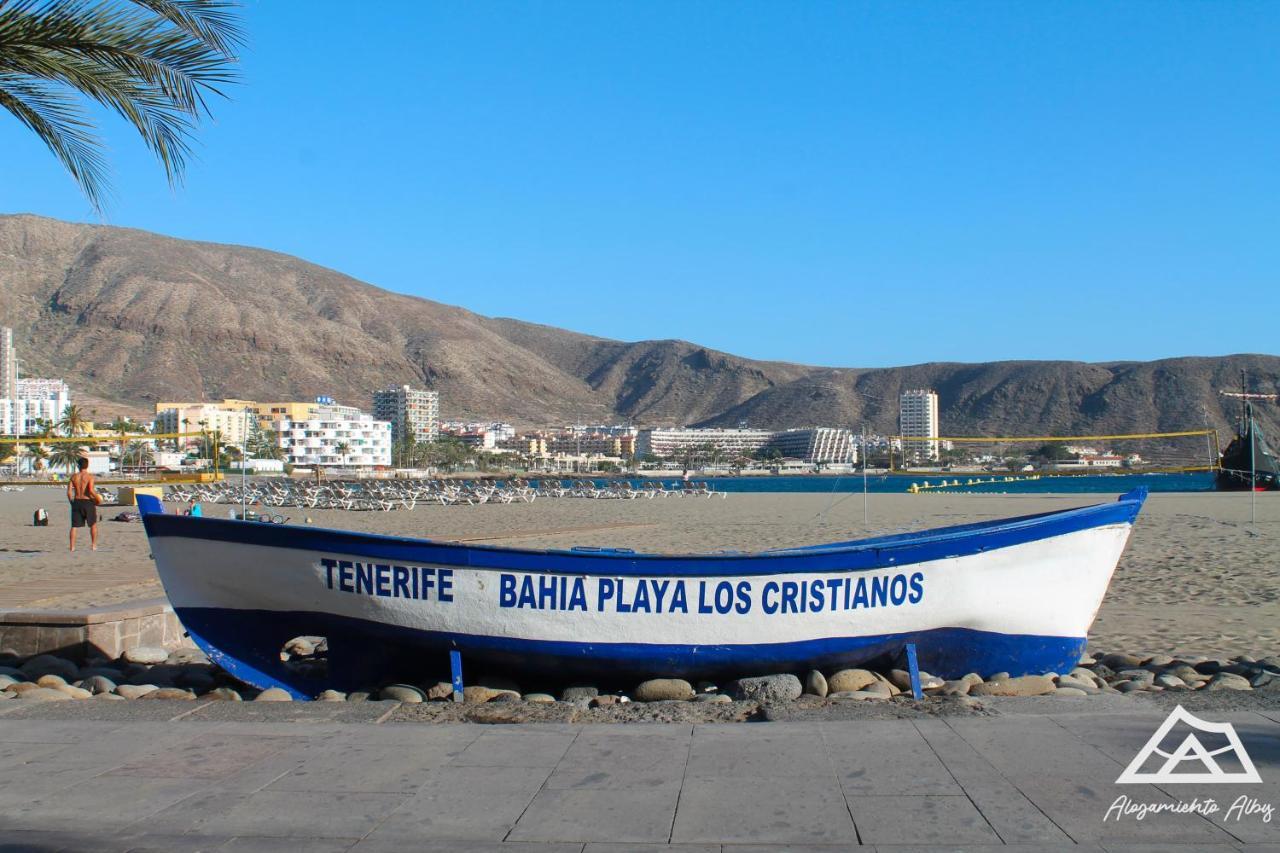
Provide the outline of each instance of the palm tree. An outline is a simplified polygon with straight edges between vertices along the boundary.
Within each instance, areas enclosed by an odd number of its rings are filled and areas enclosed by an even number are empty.
[[[41,437],[48,437],[52,435],[55,425],[50,419],[44,418],[38,418],[34,420],[35,434]]]
[[[0,105],[37,135],[66,168],[94,208],[100,212],[108,189],[106,162],[94,122],[76,94],[107,107],[133,126],[163,167],[172,186],[181,182],[196,125],[209,113],[206,95],[223,95],[219,87],[237,79],[231,68],[244,37],[228,0],[95,0],[6,0],[0,3]]]
[[[142,467],[145,473],[146,467],[154,464],[155,459],[150,444],[145,441],[135,441],[130,442],[124,454],[124,458],[131,460],[134,467]]]
[[[64,409],[63,413],[57,424],[58,429],[62,430],[66,436],[73,437],[82,434],[87,431],[90,422],[78,405],[68,404]]]
[[[32,461],[32,473],[41,470],[49,458],[49,451],[41,444],[27,445],[27,452]]]
[[[74,472],[78,465],[78,460],[84,448],[65,441],[57,445],[49,455],[50,464],[54,469],[63,468],[69,473]]]
[[[340,442],[334,446],[335,451],[341,456],[343,468],[346,466],[346,461],[351,449],[349,444],[346,442]]]

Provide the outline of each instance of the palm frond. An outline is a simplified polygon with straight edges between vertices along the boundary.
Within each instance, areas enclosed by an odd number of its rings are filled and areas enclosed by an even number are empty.
[[[231,11],[235,5],[221,0],[130,0],[133,6],[105,0],[0,0],[0,84],[11,96],[0,103],[34,129],[59,156],[95,207],[101,209],[106,174],[99,156],[96,169],[68,154],[82,154],[85,147],[101,148],[95,137],[82,132],[90,127],[82,112],[69,119],[70,92],[78,92],[113,110],[133,126],[162,165],[171,184],[181,183],[198,121],[209,114],[207,95],[225,96],[223,86],[236,81],[233,51],[244,39]],[[46,121],[43,129],[32,126],[32,109],[21,110],[21,102],[31,100],[33,86],[46,113],[52,111],[62,122]],[[78,127],[83,134],[54,143],[67,127]]]

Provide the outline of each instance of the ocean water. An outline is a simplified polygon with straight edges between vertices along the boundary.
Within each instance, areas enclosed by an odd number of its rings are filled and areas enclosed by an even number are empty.
[[[867,491],[878,493],[905,493],[913,483],[918,485],[961,482],[961,486],[933,489],[929,492],[1007,494],[1082,493],[1119,494],[1143,485],[1153,492],[1197,492],[1213,490],[1213,474],[1208,472],[1166,474],[1127,474],[1047,476],[1034,480],[1005,481],[1002,474],[981,476],[957,474],[941,475],[870,475],[867,479]],[[836,493],[859,492],[863,489],[862,475],[716,477],[704,479],[713,490],[727,492],[791,493]],[[660,480],[667,489],[681,488],[679,478]],[[628,481],[637,486],[644,481],[632,479]],[[971,480],[981,480],[980,484],[966,485]],[[595,480],[601,486],[609,481]]]

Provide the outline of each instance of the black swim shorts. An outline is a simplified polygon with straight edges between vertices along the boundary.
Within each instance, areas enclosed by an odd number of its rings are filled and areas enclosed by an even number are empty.
[[[94,526],[97,522],[97,505],[92,499],[76,499],[71,502],[71,527]]]

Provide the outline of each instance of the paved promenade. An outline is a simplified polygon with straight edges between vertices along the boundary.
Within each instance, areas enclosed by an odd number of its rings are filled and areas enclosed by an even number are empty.
[[[940,850],[1280,850],[1280,817],[1229,816],[1226,809],[1241,794],[1280,807],[1280,714],[1248,712],[1205,715],[1234,725],[1263,778],[1263,784],[1120,786],[1113,782],[1164,718],[1159,711],[1004,715],[840,722],[715,725],[513,726],[397,724],[395,703],[353,705],[87,701],[0,708],[0,850],[334,851],[583,851]],[[1158,814],[1103,821],[1120,794],[1145,804],[1214,797],[1223,807],[1216,816]]]

